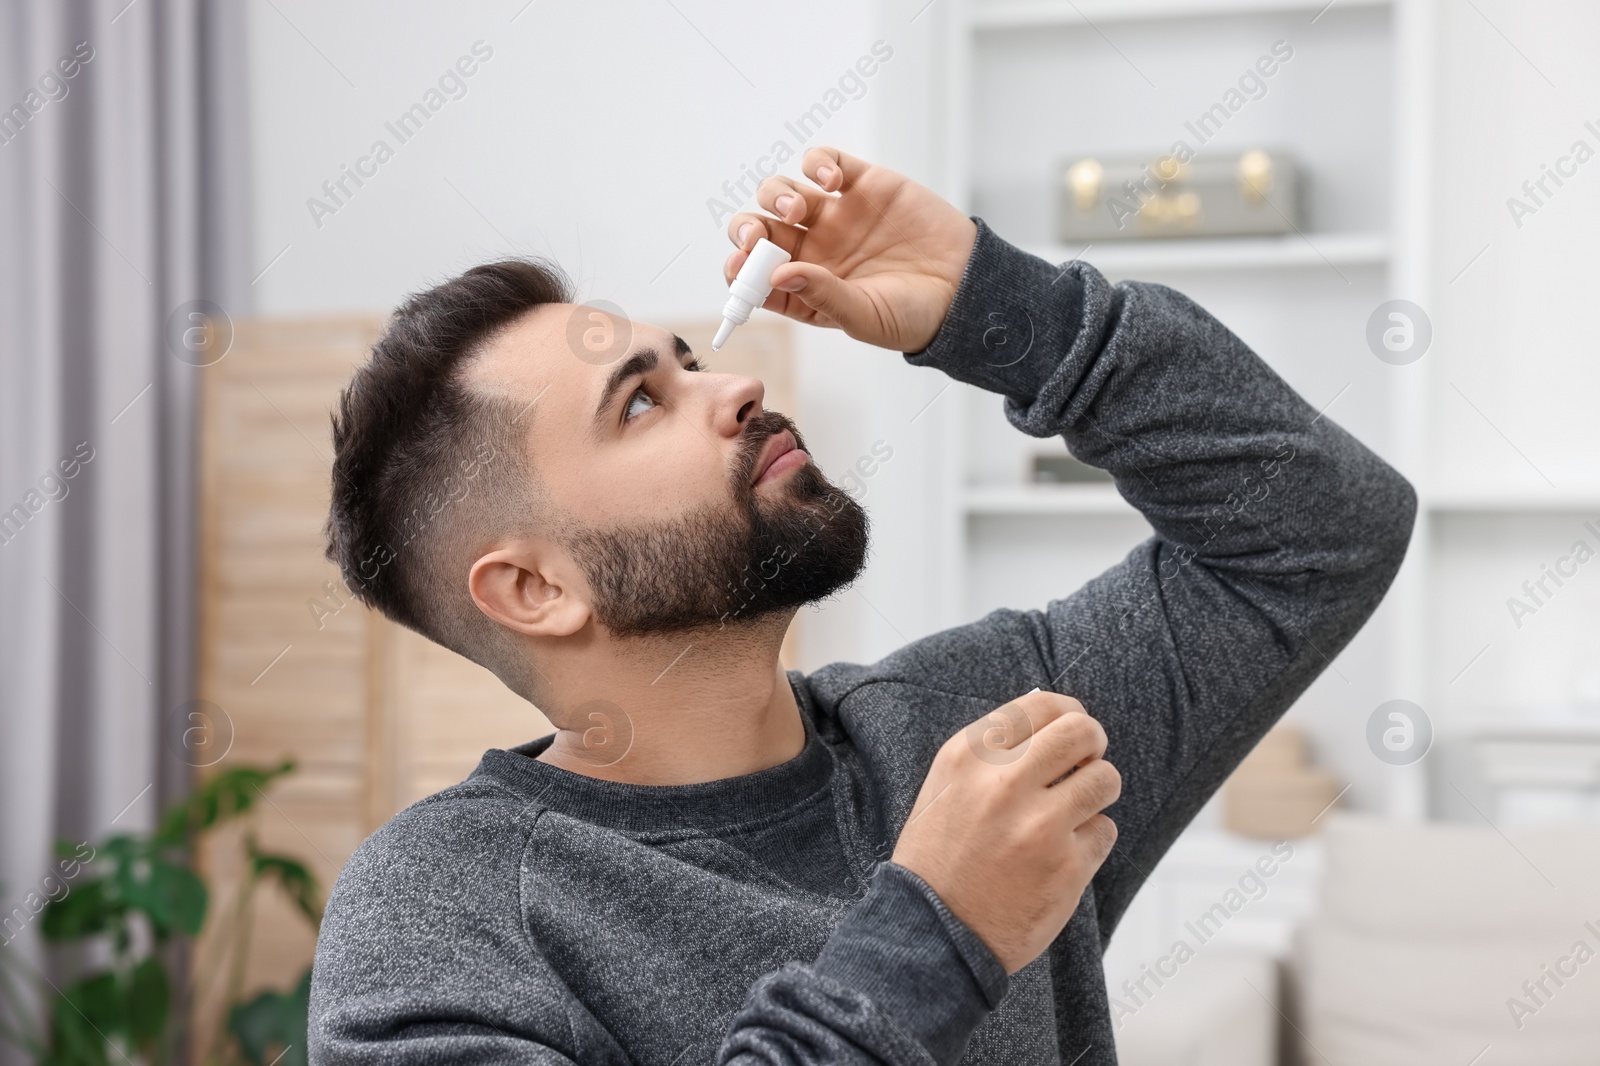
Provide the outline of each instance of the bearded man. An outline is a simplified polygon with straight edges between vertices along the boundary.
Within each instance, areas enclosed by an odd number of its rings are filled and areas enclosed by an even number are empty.
[[[760,380],[704,370],[682,339],[653,326],[603,318],[622,348],[599,359],[573,336],[597,321],[548,265],[518,260],[484,265],[406,301],[340,400],[328,552],[366,604],[490,669],[555,724],[555,734],[485,755],[471,777],[395,815],[350,858],[330,897],[314,964],[309,1053],[316,1064],[1113,1063],[1116,1057],[1100,954],[1145,876],[1230,772],[1369,617],[1401,564],[1416,501],[1405,479],[1303,400],[1223,325],[1178,292],[1028,255],[913,180],[827,147],[803,159],[804,180],[768,178],[753,212],[730,220],[729,280],[761,236],[790,251],[766,308],[858,339],[1002,396],[1008,421],[1032,437],[1061,436],[1078,459],[1106,470],[1155,534],[1101,576],[1036,610],[1005,610],[914,642],[875,663],[785,672],[778,648],[797,609],[846,587],[865,565],[867,515],[812,463],[797,425],[764,405]],[[1027,323],[1032,343],[999,359],[993,330]]]

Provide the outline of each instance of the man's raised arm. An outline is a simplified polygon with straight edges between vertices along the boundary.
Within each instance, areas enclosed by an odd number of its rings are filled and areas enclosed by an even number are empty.
[[[1095,878],[1102,936],[1108,935],[1142,876],[1254,744],[1353,636],[1379,603],[1404,556],[1415,514],[1415,494],[1403,477],[1299,396],[1238,338],[1194,302],[1162,285],[1127,282],[1113,286],[1086,263],[1053,264],[1017,249],[976,219],[979,233],[951,308],[931,344],[906,360],[1003,395],[1005,417],[1033,437],[1061,436],[1078,459],[1111,472],[1120,493],[1147,518],[1157,533],[1105,574],[1040,611],[1005,612],[911,645],[880,665],[917,672],[937,663],[944,682],[1003,702],[1035,686],[1077,697],[1108,731],[1107,757],[1124,777],[1123,799],[1106,810],[1120,830],[1117,854]]]
[[[797,320],[830,326],[1005,397],[1005,415],[1018,430],[1037,436],[1061,435],[1077,458],[1111,472],[1122,495],[1148,518],[1157,534],[1100,577],[1041,611],[997,611],[981,621],[917,641],[873,666],[820,671],[812,677],[823,699],[855,697],[858,741],[871,742],[871,718],[898,719],[891,703],[874,704],[865,687],[874,680],[927,687],[957,699],[924,699],[920,736],[886,727],[884,743],[916,741],[923,753],[971,719],[974,704],[996,707],[1036,688],[1078,698],[1110,737],[1105,757],[1122,772],[1123,797],[1107,810],[1120,832],[1117,848],[1094,880],[1102,939],[1113,928],[1143,875],[1238,762],[1370,616],[1400,566],[1413,524],[1416,496],[1403,477],[1303,400],[1235,335],[1192,301],[1165,286],[1128,282],[1113,286],[1086,263],[1055,265],[1022,251],[916,182],[830,147],[817,147],[801,163],[813,185],[780,176],[762,182],[757,202],[775,217],[743,212],[729,221],[729,234],[740,247],[723,266],[730,280],[759,236],[767,236],[795,256],[775,271],[767,308]]]

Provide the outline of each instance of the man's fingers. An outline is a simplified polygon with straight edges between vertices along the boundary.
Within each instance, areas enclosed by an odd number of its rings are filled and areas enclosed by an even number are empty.
[[[731,218],[726,231],[730,240],[741,251],[748,252],[760,238],[765,237],[793,255],[805,234],[804,230],[767,215],[751,212],[740,212]],[[750,230],[741,238],[740,234],[747,224],[752,224]]]
[[[1114,822],[1104,814],[1095,814],[1075,829],[1074,834],[1086,854],[1098,865],[1104,862],[1116,842],[1118,831]]]
[[[737,250],[729,255],[724,264],[725,282],[731,283],[757,241],[763,237],[794,255],[804,236],[804,230],[770,217],[751,212],[740,212],[730,219],[727,231],[730,240],[737,246]],[[740,239],[740,233],[748,224],[750,228]]]
[[[808,151],[802,160],[802,172],[824,190],[830,192],[846,192],[871,168],[871,164],[833,147],[819,146]]]
[[[1047,726],[1068,714],[1083,711],[1082,705],[1076,699],[1051,691],[1036,688],[1005,705],[1000,709],[1013,715],[1019,712],[1025,714],[1035,734]]]
[[[1087,761],[1103,757],[1107,746],[1107,737],[1101,724],[1082,710],[1081,704],[1069,697],[1057,697],[1060,713],[1050,721],[1037,729],[1021,767],[1028,773],[1031,785],[1048,786]]]
[[[1035,735],[1051,723],[1070,713],[1083,711],[1082,705],[1075,699],[1056,693],[1036,689],[1002,705],[967,727],[977,732],[984,746],[992,750],[1002,748],[1009,749],[1034,742]],[[1056,776],[1066,772],[1070,765],[1062,768]]]
[[[825,206],[836,198],[827,193],[783,175],[777,175],[762,182],[757,193],[758,204],[783,222],[793,226],[807,226],[814,223]]]
[[[854,283],[842,280],[820,265],[798,261],[792,261],[777,268],[773,274],[773,298],[788,295],[790,300],[779,311],[792,317],[794,300],[798,300],[822,318],[829,320],[854,336],[877,317],[877,310],[868,296]]]
[[[1092,820],[1096,814],[1117,801],[1121,792],[1121,777],[1114,765],[1103,759],[1095,759],[1077,770],[1065,780],[1047,790],[1053,801],[1065,805],[1071,824],[1076,826]]]

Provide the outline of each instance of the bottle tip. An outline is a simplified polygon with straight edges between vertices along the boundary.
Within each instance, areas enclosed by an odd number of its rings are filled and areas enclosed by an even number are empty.
[[[720,325],[714,338],[711,343],[711,349],[716,352],[726,341],[733,331],[735,324],[731,321],[725,318]]]

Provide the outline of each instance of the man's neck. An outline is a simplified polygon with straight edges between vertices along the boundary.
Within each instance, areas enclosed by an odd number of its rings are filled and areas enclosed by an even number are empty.
[[[793,612],[776,617],[680,636],[614,641],[600,636],[543,658],[547,690],[553,694],[547,714],[558,728],[555,740],[536,758],[571,772],[618,782],[648,785],[691,784],[748,774],[780,764],[799,755],[806,737],[799,710],[777,653]]]

